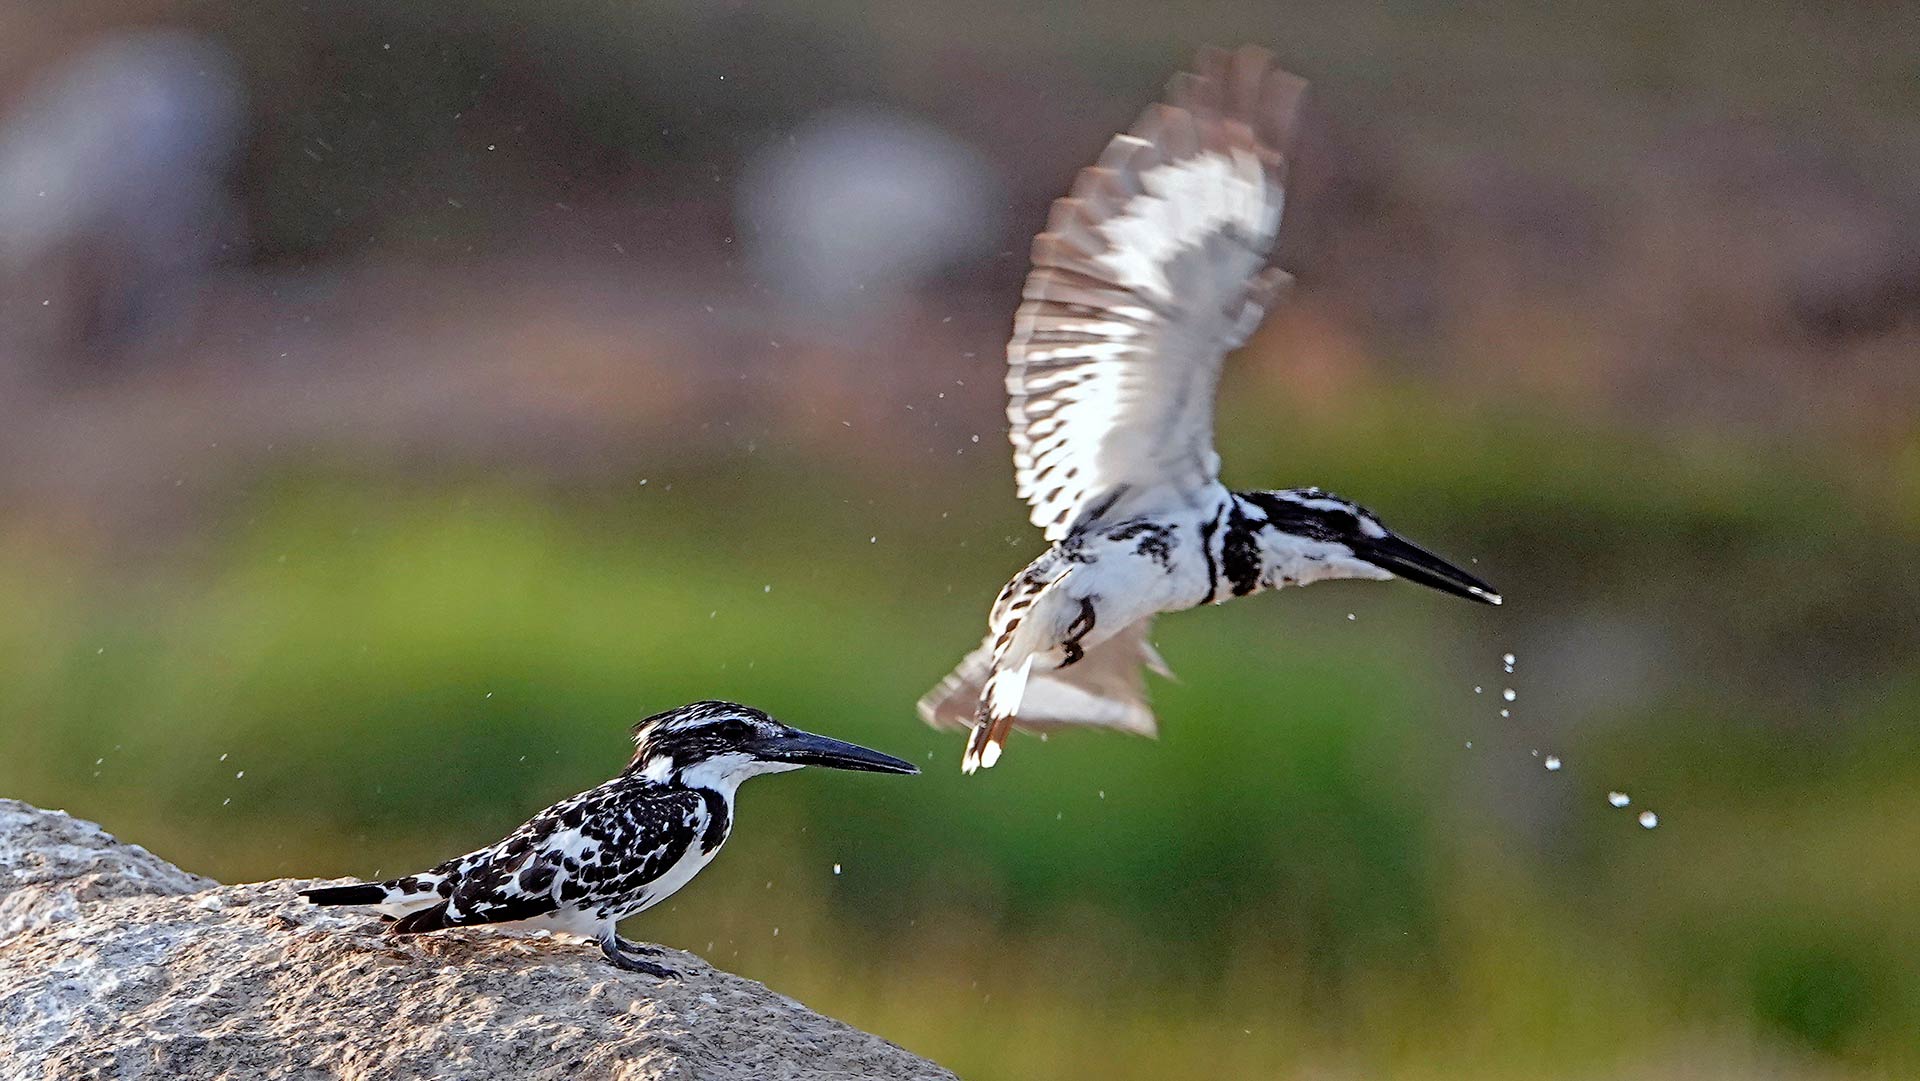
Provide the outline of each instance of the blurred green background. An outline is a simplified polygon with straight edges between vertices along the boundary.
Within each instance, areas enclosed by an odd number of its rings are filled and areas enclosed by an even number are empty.
[[[728,697],[925,763],[913,782],[815,772],[749,786],[728,856],[628,932],[685,947],[976,1078],[1857,1078],[1920,1072],[1920,371],[1920,97],[1911,6],[1758,4],[1732,9],[1210,4],[868,9],[854,4],[254,5],[152,2],[0,5],[0,666],[0,794],[67,809],[217,879],[396,874],[491,840],[539,807],[612,774],[634,719],[696,697]],[[1154,686],[1163,737],[1019,739],[997,770],[963,780],[957,738],[921,728],[911,706],[978,637],[988,601],[1041,544],[1011,492],[998,355],[1043,206],[1202,41],[1266,43],[1315,83],[1282,250],[1302,289],[1229,369],[1219,428],[1230,484],[1330,486],[1497,584],[1509,603],[1490,611],[1409,586],[1335,583],[1161,621],[1159,645],[1181,679]]]

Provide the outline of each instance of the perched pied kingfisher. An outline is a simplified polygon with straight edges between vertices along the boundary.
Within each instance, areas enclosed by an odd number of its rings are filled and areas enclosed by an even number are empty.
[[[1292,280],[1268,263],[1282,215],[1286,147],[1305,85],[1256,47],[1204,51],[1195,73],[1175,77],[1166,103],[1152,107],[1053,205],[1045,231],[1038,236],[1010,343],[1007,381],[1017,487],[1052,546],[1007,585],[992,607],[986,641],[919,704],[923,718],[937,726],[972,727],[962,769],[969,773],[998,760],[1010,729],[1084,725],[1153,733],[1141,665],[1169,674],[1148,638],[1152,617],[1269,589],[1336,578],[1405,579],[1493,605],[1502,599],[1487,583],[1392,533],[1368,510],[1316,488],[1233,493],[1221,484],[1212,434],[1214,396],[1224,358],[1252,333]]]
[[[518,923],[595,938],[615,966],[670,979],[677,974],[637,955],[648,949],[618,936],[617,922],[655,905],[682,887],[712,860],[733,829],[736,790],[746,778],[816,765],[842,769],[907,774],[919,772],[913,764],[860,746],[796,730],[755,709],[723,701],[700,701],[651,717],[635,726],[635,756],[619,777],[547,808],[496,844],[447,861],[428,871],[377,883],[322,887],[300,891],[318,905],[369,905],[394,920],[393,934],[410,934],[478,924]]]

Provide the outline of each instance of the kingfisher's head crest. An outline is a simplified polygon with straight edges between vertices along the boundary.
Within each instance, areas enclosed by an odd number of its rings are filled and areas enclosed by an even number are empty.
[[[841,769],[912,774],[919,771],[910,763],[857,745],[800,731],[750,706],[707,699],[645,718],[634,727],[635,753],[627,768],[658,782],[730,790],[747,777],[815,765]]]
[[[1241,497],[1261,512],[1274,530],[1300,545],[1306,559],[1322,568],[1321,577],[1401,578],[1448,593],[1494,605],[1502,604],[1501,595],[1486,582],[1429,551],[1391,532],[1374,513],[1358,504],[1317,488],[1248,492]]]

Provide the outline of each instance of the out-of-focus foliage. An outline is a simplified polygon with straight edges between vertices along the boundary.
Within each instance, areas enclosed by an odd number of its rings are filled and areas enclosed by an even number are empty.
[[[624,762],[626,724],[681,700],[726,695],[926,763],[914,781],[811,773],[754,783],[726,857],[631,933],[666,938],[979,1078],[1190,1077],[1590,1078],[1894,1077],[1920,1071],[1920,620],[1920,261],[1911,14],[1898,6],[1553,6],[1461,13],[1452,5],[1015,5],[885,12],[859,5],[100,3],[0,6],[0,794],[68,808],[218,878],[396,873],[484,842]],[[956,739],[922,729],[911,704],[975,641],[991,594],[1040,544],[1010,492],[998,363],[1029,234],[1076,169],[1200,41],[1263,41],[1314,81],[1282,249],[1302,289],[1229,370],[1219,440],[1234,484],[1330,486],[1498,584],[1510,603],[1485,610],[1404,585],[1329,584],[1163,620],[1162,739],[1021,738],[995,771],[963,781]],[[857,197],[818,203],[847,174]]]
[[[1245,468],[1267,468],[1263,448],[1394,510],[1402,528],[1479,563],[1514,599],[1494,614],[1404,587],[1339,584],[1167,620],[1162,645],[1183,678],[1156,690],[1168,731],[1158,743],[1093,736],[1017,742],[1000,770],[963,781],[954,741],[919,728],[909,703],[965,645],[994,582],[1020,563],[1030,539],[1005,506],[985,519],[952,514],[1001,471],[984,453],[960,488],[918,489],[908,477],[812,471],[749,456],[563,494],[485,478],[420,485],[361,474],[282,476],[248,497],[165,579],[110,581],[24,537],[11,544],[0,698],[13,751],[0,765],[5,791],[89,813],[199,869],[225,876],[393,872],[488,838],[622,762],[624,724],[657,707],[703,695],[734,695],[806,724],[924,759],[927,775],[906,783],[810,773],[751,786],[740,836],[697,886],[634,929],[694,948],[980,1076],[1152,1075],[1213,1054],[1254,1072],[1339,1063],[1398,1076],[1518,1076],[1617,1069],[1660,1077],[1795,1062],[1808,1074],[1919,1060],[1920,967],[1905,903],[1914,883],[1920,670],[1870,638],[1906,632],[1920,542],[1868,496],[1822,480],[1837,463],[1741,458],[1598,435],[1571,441],[1528,423],[1451,424],[1414,403],[1352,412],[1336,427],[1281,408],[1281,437],[1235,431]],[[1798,636],[1870,559],[1888,569],[1845,624]],[[1409,463],[1380,434],[1410,425],[1427,433],[1429,453]],[[1651,833],[1632,822],[1642,806],[1662,815]],[[1795,516],[1767,511],[1820,490]]]

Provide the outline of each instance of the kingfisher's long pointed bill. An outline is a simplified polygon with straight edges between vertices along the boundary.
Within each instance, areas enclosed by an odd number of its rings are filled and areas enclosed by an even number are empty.
[[[1502,597],[1489,584],[1421,547],[1389,533],[1386,537],[1368,541],[1354,551],[1358,557],[1401,578],[1451,594],[1493,605],[1501,605]]]
[[[831,738],[794,730],[790,733],[757,742],[751,747],[755,756],[765,760],[850,770],[916,775],[920,770],[911,763],[862,746]]]

